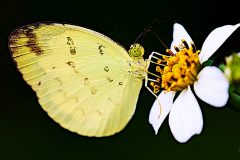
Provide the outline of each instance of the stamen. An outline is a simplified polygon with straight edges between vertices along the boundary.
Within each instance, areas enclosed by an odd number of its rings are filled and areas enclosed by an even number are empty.
[[[166,52],[172,56],[176,55],[169,49],[166,49]]]
[[[187,43],[183,38],[182,40],[181,40],[184,46],[188,49],[189,49],[189,47]]]
[[[178,47],[174,46],[175,51],[178,52],[180,51]]]
[[[193,50],[193,54],[194,53],[197,51],[196,48],[195,44],[192,42],[190,43]]]
[[[161,66],[157,66],[156,68],[156,72],[161,72],[163,70],[159,67]]]
[[[156,85],[153,86],[154,90],[154,93],[158,93],[160,90],[160,86]]]
[[[197,79],[197,75],[200,69],[201,65],[199,61],[198,53],[201,51],[197,50],[195,46],[192,42],[190,46],[190,48],[188,45],[186,41],[182,39],[182,44],[179,45],[179,47],[175,47],[175,50],[178,51],[175,55],[169,56],[162,56],[162,59],[161,59],[153,63],[157,65],[156,68],[157,75],[161,75],[155,80],[157,81],[152,81],[151,85],[154,93],[155,94],[163,90],[167,92],[170,91],[181,91],[187,87],[188,85],[192,85]],[[165,51],[173,54],[173,53],[169,48]]]

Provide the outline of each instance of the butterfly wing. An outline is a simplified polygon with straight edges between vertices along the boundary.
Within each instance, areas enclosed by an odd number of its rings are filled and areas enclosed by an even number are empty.
[[[112,135],[122,130],[131,118],[135,110],[138,97],[142,84],[142,79],[131,73],[131,67],[128,63],[132,60],[127,53],[125,49],[109,38],[97,32],[84,28],[67,24],[47,23],[38,23],[25,26],[14,31],[11,35],[9,41],[9,47],[13,58],[24,79],[33,89],[36,93],[40,104],[49,116],[65,128],[82,135],[99,137]]]

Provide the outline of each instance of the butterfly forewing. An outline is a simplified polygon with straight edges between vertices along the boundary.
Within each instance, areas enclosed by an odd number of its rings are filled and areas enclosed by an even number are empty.
[[[28,25],[18,29],[11,34],[9,41],[9,47],[13,58],[25,81],[31,86],[38,96],[40,104],[49,115],[53,119],[65,128],[82,135],[99,137],[111,135],[123,129],[131,118],[135,110],[138,96],[142,83],[142,79],[131,73],[131,67],[128,62],[132,61],[125,49],[109,38],[97,32],[81,27],[66,24],[48,23],[40,23],[36,24]]]

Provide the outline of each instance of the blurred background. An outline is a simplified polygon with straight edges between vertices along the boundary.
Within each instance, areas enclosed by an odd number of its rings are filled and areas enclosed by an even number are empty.
[[[101,1],[65,0],[17,1],[9,0],[1,3],[0,8],[0,68],[1,72],[0,85],[0,160],[26,159],[36,160],[41,159],[47,160],[50,159],[87,159],[91,160],[100,159],[152,159],[156,160],[177,158],[178,159],[240,159],[240,111],[228,104],[223,108],[217,109],[206,104],[200,101],[204,119],[204,127],[201,134],[192,138],[187,143],[183,144],[178,143],[173,137],[170,131],[167,119],[163,124],[158,135],[155,135],[153,130],[148,121],[149,111],[155,99],[143,86],[140,94],[135,114],[125,129],[119,133],[113,136],[104,138],[90,138],[81,136],[64,129],[47,116],[38,103],[35,94],[22,78],[20,74],[15,67],[8,50],[8,36],[15,29],[23,25],[35,22],[46,21],[65,22],[89,28],[104,34],[128,48],[148,25],[152,25],[152,29],[156,32],[166,45],[170,45],[172,38],[172,27],[175,22],[181,23],[186,29],[194,41],[198,49],[200,49],[205,39],[212,30],[223,25],[240,23],[240,17],[238,5],[230,0],[223,3],[219,2],[218,3],[207,1],[179,1],[163,0],[155,1],[149,0],[129,1],[125,0],[111,1]],[[217,65],[224,60],[224,56],[230,54],[234,51],[240,51],[240,28],[220,47],[216,54],[223,55],[218,58]],[[146,57],[153,51],[161,52],[165,50],[163,46],[154,35],[148,34],[141,40],[146,50]],[[151,23],[154,21],[158,21],[158,23]]]

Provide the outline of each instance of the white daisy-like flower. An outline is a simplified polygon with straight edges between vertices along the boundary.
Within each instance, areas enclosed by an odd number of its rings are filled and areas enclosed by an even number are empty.
[[[195,92],[198,97],[205,102],[215,107],[221,107],[226,104],[229,96],[228,91],[229,84],[224,74],[216,67],[212,66],[208,66],[200,70],[201,64],[207,60],[225,41],[240,25],[240,24],[234,25],[227,25],[217,28],[210,33],[203,44],[201,51],[197,50],[191,38],[182,25],[175,23],[173,29],[173,39],[170,50],[167,51],[172,55],[170,56],[162,56],[162,60],[158,60],[156,70],[161,75],[158,81],[160,83],[152,83],[153,88],[158,92],[160,88],[163,90],[158,97],[159,101],[155,101],[150,111],[149,120],[155,131],[156,135],[160,127],[165,118],[169,113],[169,125],[174,138],[181,143],[187,142],[193,135],[201,133],[203,125],[203,119],[201,110],[196,98],[193,93],[189,85],[192,85]],[[173,99],[177,91],[181,92],[173,103]],[[158,105],[160,101],[161,107]]]

